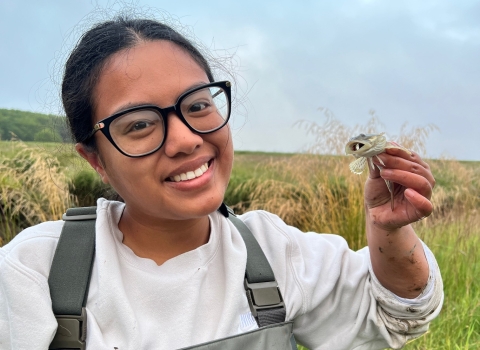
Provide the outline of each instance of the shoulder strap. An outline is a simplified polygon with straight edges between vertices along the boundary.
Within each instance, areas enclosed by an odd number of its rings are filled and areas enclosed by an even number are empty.
[[[86,316],[85,307],[88,295],[89,282],[93,264],[95,247],[95,233],[96,207],[69,208],[62,218],[65,221],[52,263],[48,280],[49,285],[53,311],[57,319],[58,326],[56,334],[48,349],[85,349],[86,329]]]
[[[64,224],[52,263],[48,280],[52,302],[52,308],[58,323],[57,333],[48,349],[85,349],[86,329],[86,315],[85,308],[88,295],[88,290],[95,252],[95,233],[96,207],[85,207],[83,208],[69,208],[63,217]],[[286,317],[286,309],[273,272],[260,246],[248,227],[239,219],[235,215],[232,210],[222,203],[219,211],[232,222],[239,231],[246,245],[247,251],[247,263],[244,283],[251,312],[260,327],[278,323],[284,322]]]
[[[239,219],[235,215],[232,209],[223,204],[218,210],[233,223],[240,233],[245,243],[247,250],[247,258],[246,271],[244,285],[252,314],[260,327],[278,323],[284,322],[286,317],[286,311],[282,296],[280,292],[272,269],[266,257],[257,241],[248,227]]]

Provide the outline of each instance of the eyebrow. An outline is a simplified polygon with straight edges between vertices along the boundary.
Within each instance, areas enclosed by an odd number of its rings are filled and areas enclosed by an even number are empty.
[[[153,105],[158,106],[155,104],[150,103],[152,102],[142,101],[137,101],[135,102],[129,102],[120,106],[112,113],[108,116],[105,118],[109,118],[107,117],[114,115],[130,108],[146,105]],[[177,98],[187,92],[198,87],[212,83],[210,82],[199,82],[191,85],[182,92],[181,92]],[[167,108],[165,107],[160,107],[163,108]]]

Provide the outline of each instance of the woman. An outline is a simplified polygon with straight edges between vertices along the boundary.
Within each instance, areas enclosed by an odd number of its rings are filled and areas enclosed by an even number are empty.
[[[153,21],[118,18],[96,26],[84,34],[67,61],[62,88],[62,99],[78,152],[123,199],[125,203],[99,199],[97,211],[95,257],[87,303],[87,349],[167,349],[182,348],[255,330],[259,326],[251,313],[244,286],[247,251],[238,229],[217,210],[221,205],[232,167],[233,149],[228,120],[230,113],[230,82],[215,82],[207,62],[191,43],[167,26]],[[441,277],[433,255],[415,234],[410,224],[430,214],[432,210],[430,199],[434,181],[429,166],[417,155],[393,148],[380,156],[387,169],[371,171],[365,189],[368,248],[353,253],[340,236],[299,232],[271,214],[263,211],[250,212],[240,217],[254,235],[272,268],[285,304],[286,321],[293,322],[293,332],[298,342],[312,349],[380,349],[388,346],[398,348],[427,330],[429,322],[440,313],[443,296]],[[47,282],[50,267],[63,222],[46,222],[25,230],[0,251],[1,304],[0,309],[0,343],[4,349],[47,349],[57,329]],[[383,179],[400,184],[406,190],[395,193],[395,211],[390,208],[390,196]]]

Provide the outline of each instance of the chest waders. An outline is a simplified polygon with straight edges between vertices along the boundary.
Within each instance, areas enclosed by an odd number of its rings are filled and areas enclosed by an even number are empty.
[[[89,284],[95,253],[95,235],[96,207],[69,208],[62,218],[65,222],[54,256],[48,280],[52,302],[52,308],[58,323],[57,331],[48,349],[77,349],[86,350],[87,323],[85,306],[87,301]],[[218,210],[234,224],[244,240],[247,250],[247,261],[244,285],[251,312],[257,322],[259,329],[217,340],[181,349],[216,350],[262,350],[266,349],[285,350],[296,350],[297,346],[293,334],[293,322],[285,322],[286,312],[285,306],[272,270],[261,248],[253,235],[246,225],[236,217],[231,209],[223,204]]]

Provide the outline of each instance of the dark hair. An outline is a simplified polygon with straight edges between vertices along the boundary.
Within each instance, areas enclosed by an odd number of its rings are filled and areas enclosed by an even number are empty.
[[[153,20],[143,19],[133,19],[121,17],[98,24],[86,32],[80,39],[66,62],[62,85],[62,101],[72,135],[75,141],[83,143],[95,150],[94,138],[86,140],[92,128],[93,102],[94,104],[93,91],[101,73],[103,67],[110,56],[124,49],[133,47],[141,41],[165,40],[174,43],[186,51],[204,70],[210,82],[215,81],[209,64],[196,47],[187,39],[169,26]]]

